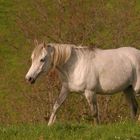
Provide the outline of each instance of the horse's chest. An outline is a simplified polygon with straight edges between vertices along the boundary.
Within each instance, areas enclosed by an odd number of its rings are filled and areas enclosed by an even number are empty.
[[[96,83],[96,78],[94,77],[96,77],[93,65],[92,66],[92,67],[88,65],[79,64],[75,69],[73,72],[74,73],[71,73],[68,80],[68,84],[70,91],[77,91],[75,92],[83,91],[87,88],[89,89],[93,89]]]
[[[81,83],[69,82],[68,85],[70,91],[76,91],[74,92],[84,91],[85,87],[85,83]]]
[[[86,75],[83,71],[79,70],[80,71],[76,71],[69,77],[68,84],[70,91],[74,91],[79,92],[80,91],[84,91],[84,90],[86,86]]]

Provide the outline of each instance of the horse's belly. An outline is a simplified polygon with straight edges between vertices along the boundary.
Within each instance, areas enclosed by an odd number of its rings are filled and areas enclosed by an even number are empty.
[[[105,94],[109,94],[116,93],[122,91],[128,87],[130,83],[129,81],[124,81],[126,82],[121,82],[116,84],[115,82],[109,82],[105,84],[106,83],[101,84],[101,85],[97,90],[98,93]]]
[[[99,78],[99,90],[104,93],[113,93],[117,92],[122,91],[128,87],[128,86],[132,84],[133,78],[133,69],[129,62],[127,65],[121,65],[117,67],[117,65],[113,67],[110,69],[106,70],[102,73],[101,74]]]

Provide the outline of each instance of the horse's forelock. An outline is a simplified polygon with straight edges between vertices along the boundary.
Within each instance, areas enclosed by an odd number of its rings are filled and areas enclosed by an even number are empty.
[[[41,53],[42,55],[43,47],[44,47],[43,44],[39,44],[39,45],[35,47],[32,53],[31,58],[34,59],[39,57],[40,55]]]

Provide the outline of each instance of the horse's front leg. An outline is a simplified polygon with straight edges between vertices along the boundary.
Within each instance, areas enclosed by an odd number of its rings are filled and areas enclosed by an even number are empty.
[[[85,90],[85,96],[87,100],[91,110],[91,114],[94,118],[94,122],[97,124],[99,124],[99,118],[98,113],[99,115],[98,110],[97,101],[96,97],[96,93],[93,91],[89,90]]]
[[[53,110],[48,123],[49,126],[53,124],[55,121],[56,117],[56,113],[59,108],[65,100],[69,92],[67,87],[63,85],[62,86],[60,94],[57,99],[53,107]]]

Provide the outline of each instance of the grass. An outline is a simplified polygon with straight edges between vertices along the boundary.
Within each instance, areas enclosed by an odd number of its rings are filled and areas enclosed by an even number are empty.
[[[45,124],[33,124],[29,125],[25,124],[14,125],[4,126],[0,126],[0,136],[1,140],[48,140],[95,140],[139,140],[140,134],[140,128],[139,124],[127,122],[122,122],[124,123],[119,123],[104,125],[94,126],[87,124],[82,124],[68,123],[58,124],[58,123],[53,126],[49,127]]]

